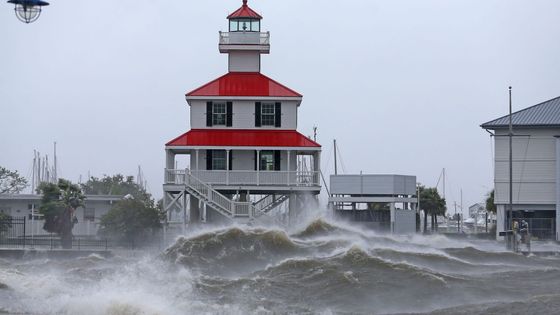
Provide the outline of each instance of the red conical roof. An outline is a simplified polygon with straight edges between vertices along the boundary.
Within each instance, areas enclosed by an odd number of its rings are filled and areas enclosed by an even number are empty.
[[[228,16],[227,19],[239,18],[243,18],[262,19],[262,16],[250,8],[247,4],[247,0],[243,0],[243,6]]]
[[[186,94],[187,97],[211,96],[218,96],[222,97],[229,96],[243,96],[266,97],[302,97],[302,95],[296,92],[258,72],[230,72]]]

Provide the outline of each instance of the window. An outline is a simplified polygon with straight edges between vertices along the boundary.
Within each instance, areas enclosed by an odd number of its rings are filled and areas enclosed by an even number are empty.
[[[238,31],[238,21],[236,20],[230,20],[230,27],[229,31],[231,32],[235,32]]]
[[[256,102],[255,105],[255,127],[260,127],[264,126],[269,127],[281,127],[282,123],[281,119],[282,115],[281,108],[281,102],[270,103],[266,103]]]
[[[275,170],[274,151],[261,151],[260,156],[260,170],[265,171],[273,171]]]
[[[260,32],[260,22],[259,20],[249,19],[237,19],[235,20],[230,20],[230,24],[229,31],[232,32]]]
[[[94,221],[95,219],[95,208],[85,208],[84,211],[83,217],[84,221]]]
[[[275,126],[275,104],[273,103],[263,103],[261,107],[261,125],[264,126]]]
[[[227,113],[226,108],[226,104],[224,103],[215,103],[213,104],[212,113],[212,125],[226,125],[226,117]]]
[[[213,150],[212,153],[212,170],[226,170],[226,151],[224,150]]]
[[[260,32],[260,21],[256,20],[252,20],[254,21],[251,21],[251,31],[258,32]]]

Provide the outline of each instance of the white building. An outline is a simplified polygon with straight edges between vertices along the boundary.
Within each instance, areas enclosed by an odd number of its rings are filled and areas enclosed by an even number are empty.
[[[302,101],[302,95],[262,74],[261,69],[261,55],[270,52],[270,32],[261,32],[261,16],[253,10],[243,1],[243,6],[227,17],[229,24],[229,32],[219,32],[219,52],[228,55],[228,73],[186,94],[186,100],[190,108],[190,130],[167,143],[164,191],[164,207],[169,214],[173,211],[185,213],[191,222],[226,220],[248,221],[271,211],[289,199],[290,211],[296,211],[298,195],[307,194],[318,194],[320,190],[320,145],[297,132],[297,113]],[[187,154],[188,169],[176,169],[176,159]]]
[[[495,144],[495,155],[494,159],[495,171],[494,177],[495,185],[495,203],[497,207],[497,232],[511,229],[513,219],[519,218],[528,221],[532,235],[542,239],[560,239],[557,227],[560,222],[560,116],[560,97],[558,97],[511,114],[514,133],[512,144],[513,181],[512,197],[513,209],[509,210],[509,139],[508,135],[509,115],[481,124],[482,128],[489,130],[494,134]]]
[[[418,203],[416,181],[416,176],[359,174],[360,175],[330,175],[330,193],[329,202],[332,206],[336,216],[379,231],[385,231],[397,234],[414,234],[417,230],[416,217]]]
[[[41,200],[42,196],[37,194],[0,194],[0,212],[15,217],[26,217],[26,235],[35,235],[50,234],[43,230],[44,221],[39,214],[39,208],[41,205]],[[86,195],[84,202],[85,206],[77,209],[75,213],[78,222],[74,225],[73,234],[77,236],[95,236],[98,230],[101,217],[109,211],[115,203],[123,198],[123,196],[107,195]],[[32,221],[32,213],[35,214]]]

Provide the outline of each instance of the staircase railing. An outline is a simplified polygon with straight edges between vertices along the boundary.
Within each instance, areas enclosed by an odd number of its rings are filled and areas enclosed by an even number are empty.
[[[186,169],[184,176],[184,182],[186,186],[193,190],[203,198],[205,198],[212,207],[219,211],[224,213],[221,213],[229,217],[253,217],[260,212],[249,202],[237,202],[228,198],[214,189],[208,184],[194,176],[192,174],[189,169]],[[181,176],[180,174],[175,176]]]
[[[288,197],[285,195],[269,195],[254,203],[255,207],[259,214],[260,213],[265,213],[273,209],[278,205],[285,201]]]

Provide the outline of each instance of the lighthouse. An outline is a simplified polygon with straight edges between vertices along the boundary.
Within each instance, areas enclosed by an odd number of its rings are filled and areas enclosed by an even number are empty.
[[[164,185],[164,208],[170,219],[174,213],[183,213],[182,219],[193,224],[204,222],[247,222],[274,216],[277,209],[286,209],[292,223],[303,210],[304,196],[320,194],[320,145],[297,131],[297,112],[302,102],[301,94],[261,73],[261,54],[270,54],[270,33],[262,31],[262,16],[248,6],[248,2],[244,0],[241,7],[228,16],[228,32],[219,32],[219,52],[228,56],[228,68],[226,74],[185,94],[190,111],[190,130],[165,144],[166,162]],[[189,165],[186,169],[176,169],[176,161],[182,154]]]

